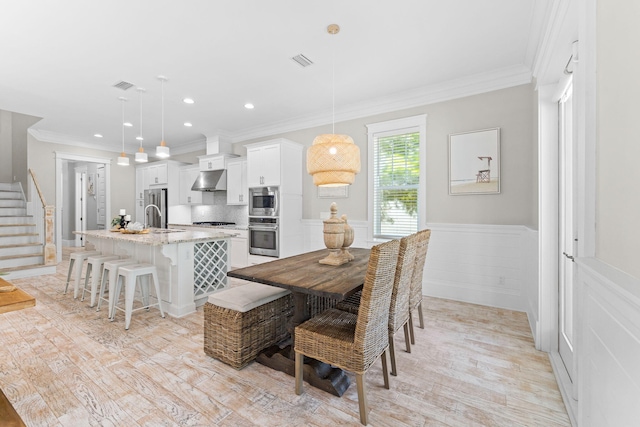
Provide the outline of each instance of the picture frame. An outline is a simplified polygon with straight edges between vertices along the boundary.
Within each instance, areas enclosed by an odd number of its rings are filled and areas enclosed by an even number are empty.
[[[346,186],[330,187],[317,187],[317,197],[322,199],[331,198],[348,198],[348,187],[350,186],[344,185]]]
[[[472,195],[499,194],[501,190],[500,161],[500,127],[453,134],[449,134],[449,195]]]
[[[94,195],[96,194],[95,183],[95,174],[91,173],[87,175],[87,191],[88,195]]]

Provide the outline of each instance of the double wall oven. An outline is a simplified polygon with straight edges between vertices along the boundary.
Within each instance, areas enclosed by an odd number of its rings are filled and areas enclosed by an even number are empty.
[[[249,189],[249,219],[248,223],[249,235],[249,254],[279,257],[279,193],[277,187],[259,187]]]

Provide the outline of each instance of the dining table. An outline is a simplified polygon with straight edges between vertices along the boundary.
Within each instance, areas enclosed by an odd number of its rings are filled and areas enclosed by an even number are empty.
[[[354,259],[347,263],[337,266],[318,263],[328,254],[326,249],[309,252],[260,264],[228,271],[227,276],[287,289],[292,292],[294,304],[293,315],[288,328],[291,335],[289,341],[265,350],[255,359],[260,363],[295,377],[294,361],[295,357],[295,327],[307,320],[323,308],[335,306],[335,304],[362,289],[368,264],[370,250],[363,248],[349,248],[349,252],[353,255]],[[350,385],[349,377],[340,369],[310,358],[305,358],[304,380],[313,386],[340,397]]]

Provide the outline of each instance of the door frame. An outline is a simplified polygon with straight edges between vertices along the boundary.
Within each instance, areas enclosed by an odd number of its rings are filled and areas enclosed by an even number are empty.
[[[74,212],[75,218],[75,229],[78,230],[78,229],[82,230],[86,229],[85,225],[87,211],[85,194],[86,190],[86,186],[87,166],[74,167],[75,177],[75,193],[74,198],[75,208]],[[80,235],[75,235],[75,247],[84,247],[82,236]]]
[[[62,219],[63,197],[63,183],[64,161],[80,162],[101,163],[105,165],[105,184],[106,212],[111,212],[110,179],[110,173],[112,158],[107,158],[55,151],[54,150],[55,162],[55,175],[56,179],[55,188],[55,231],[56,253],[57,262],[62,262]]]
[[[558,353],[557,343],[558,329],[558,218],[558,131],[556,98],[557,83],[539,87],[538,112],[538,147],[539,159],[538,182],[539,206],[539,246],[538,320],[536,331],[536,349],[547,351],[572,423],[577,423],[577,402],[571,396],[581,399],[579,385],[581,366],[580,348],[581,342],[580,328],[582,308],[577,297],[575,324],[577,329],[575,344],[578,354],[576,358],[576,381],[570,382]],[[579,3],[578,62],[573,64],[574,74],[574,113],[577,150],[576,181],[574,188],[576,195],[578,242],[575,257],[584,258],[595,256],[596,192],[596,69],[596,0],[586,0]],[[580,270],[578,261],[577,275],[579,280]]]

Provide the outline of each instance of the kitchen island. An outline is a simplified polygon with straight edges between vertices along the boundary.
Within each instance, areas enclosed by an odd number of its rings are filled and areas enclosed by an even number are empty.
[[[106,230],[91,230],[73,233],[84,235],[87,249],[95,249],[106,255],[117,255],[123,258],[130,258],[142,263],[149,263],[157,266],[160,292],[164,310],[174,317],[181,317],[195,311],[197,306],[204,304],[210,294],[227,286],[227,277],[229,250],[229,239],[235,235],[233,230],[221,231],[217,230],[205,231],[170,229],[151,229],[147,234],[127,234]]]

